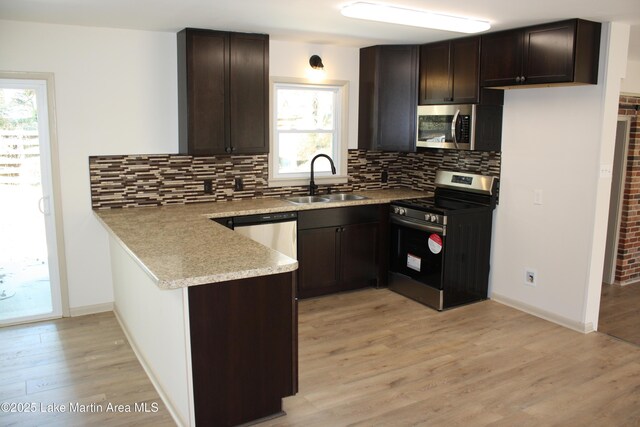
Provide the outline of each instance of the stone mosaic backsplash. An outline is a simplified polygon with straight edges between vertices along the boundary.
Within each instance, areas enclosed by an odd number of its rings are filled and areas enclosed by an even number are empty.
[[[232,200],[248,198],[277,197],[307,194],[307,186],[277,187],[268,187],[268,155],[197,157],[175,154],[151,155],[90,156],[89,163],[92,208],[97,209],[149,206]],[[445,169],[500,176],[500,153],[445,150],[433,150],[417,153],[405,153],[358,150],[348,150],[348,183],[330,185],[332,192],[346,192],[392,188],[408,188],[428,191],[432,190],[436,169]],[[204,179],[211,179],[213,186],[212,194],[205,194],[203,186]],[[243,178],[243,191],[234,191],[234,179]],[[383,170],[387,172],[389,180],[385,183],[381,182]],[[327,186],[321,184],[319,192],[325,192]]]

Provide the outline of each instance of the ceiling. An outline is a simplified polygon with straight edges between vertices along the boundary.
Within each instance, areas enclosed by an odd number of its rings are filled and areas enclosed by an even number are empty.
[[[362,21],[344,17],[339,12],[341,6],[356,0],[17,0],[0,0],[0,19],[77,25],[175,32],[185,27],[204,28],[235,31],[269,33],[273,40],[293,40],[316,44],[336,44],[360,47],[375,44],[402,43],[422,43],[463,36],[457,33]],[[414,8],[487,20],[492,24],[492,31],[577,17],[597,21],[618,21],[632,25],[629,58],[640,61],[640,0],[541,0],[524,2],[509,0],[462,0],[455,2],[448,0],[386,0],[385,2],[404,7]],[[363,0],[375,2],[379,0]]]

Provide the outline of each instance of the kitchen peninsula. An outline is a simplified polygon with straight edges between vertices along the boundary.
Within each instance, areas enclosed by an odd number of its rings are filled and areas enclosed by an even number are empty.
[[[401,189],[360,192],[368,199],[354,201],[299,205],[275,198],[156,207],[98,210],[93,212],[109,231],[111,261],[114,289],[115,311],[141,363],[179,425],[234,425],[281,414],[281,399],[297,391],[297,346],[296,277],[297,261],[259,244],[215,222],[212,218],[372,204],[384,204],[397,199],[425,196],[422,192]]]

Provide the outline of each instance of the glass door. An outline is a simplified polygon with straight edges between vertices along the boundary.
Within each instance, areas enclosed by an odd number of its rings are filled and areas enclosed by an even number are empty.
[[[61,302],[54,214],[49,136],[46,81],[32,80],[0,79],[0,325],[18,323],[35,320],[61,317]]]

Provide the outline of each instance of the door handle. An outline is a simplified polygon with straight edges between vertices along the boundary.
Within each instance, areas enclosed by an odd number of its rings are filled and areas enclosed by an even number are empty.
[[[44,215],[48,215],[50,214],[49,203],[49,198],[44,196],[39,199],[38,204],[38,208],[40,212]]]
[[[390,216],[390,222],[398,225],[413,229],[427,232],[438,233],[445,237],[446,234],[446,227],[441,225],[436,225],[420,223],[394,215]]]

